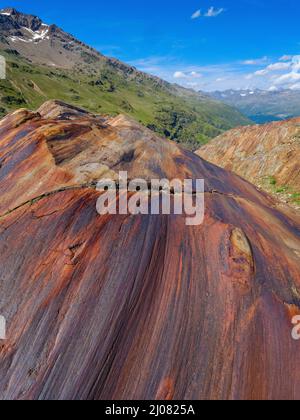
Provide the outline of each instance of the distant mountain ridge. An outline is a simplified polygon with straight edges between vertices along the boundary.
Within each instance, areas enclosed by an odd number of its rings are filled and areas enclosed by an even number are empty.
[[[12,8],[0,10],[0,53],[7,58],[7,80],[0,82],[0,115],[23,106],[33,109],[38,108],[46,99],[59,99],[87,109],[95,113],[116,115],[120,113],[127,114],[154,131],[191,149],[195,149],[224,131],[239,125],[249,124],[249,120],[238,111],[204,94],[175,85],[139,71],[135,68],[115,59],[106,57],[56,26],[46,24],[38,17],[21,13]]]
[[[257,89],[252,90],[234,90],[218,91],[210,93],[210,96],[215,99],[235,107],[241,112],[256,123],[265,123],[275,121],[279,121],[300,116],[300,90],[281,89],[268,91]]]

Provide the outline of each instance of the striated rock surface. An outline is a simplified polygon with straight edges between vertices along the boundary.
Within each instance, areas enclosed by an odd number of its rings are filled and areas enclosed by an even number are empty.
[[[61,103],[49,102],[36,113],[20,110],[0,121],[0,314],[7,318],[7,340],[0,342],[0,399],[300,399],[300,346],[292,337],[292,318],[300,313],[300,218],[290,209],[280,213],[276,201],[247,182],[160,138],[126,117],[107,119],[91,115]],[[206,186],[205,221],[201,226],[186,227],[184,215],[99,216],[96,211],[97,192],[93,184],[101,177],[116,177],[119,170],[127,170],[130,177],[204,178]]]
[[[208,144],[200,148],[196,153],[203,158],[228,170],[233,171],[247,180],[290,203],[300,208],[300,118],[295,118],[287,121],[255,126],[242,127],[231,130],[218,137]]]

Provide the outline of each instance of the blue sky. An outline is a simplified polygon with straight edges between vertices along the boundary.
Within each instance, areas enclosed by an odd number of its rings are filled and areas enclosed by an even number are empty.
[[[299,0],[151,0],[112,0],[64,0],[8,0],[4,2],[0,0],[0,7],[13,6],[21,11],[38,15],[47,23],[54,23],[107,55],[113,56],[134,65],[142,70],[195,89],[210,90],[233,88],[261,88],[274,90],[283,87],[300,89],[300,35],[299,27],[300,7]]]

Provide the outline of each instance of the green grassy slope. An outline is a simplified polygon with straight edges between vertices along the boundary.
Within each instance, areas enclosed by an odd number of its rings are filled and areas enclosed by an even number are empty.
[[[59,99],[99,114],[109,114],[113,115],[121,113],[129,115],[160,134],[178,142],[191,149],[197,149],[202,144],[224,131],[238,125],[249,124],[249,120],[234,109],[224,104],[160,81],[137,72],[127,76],[111,63],[103,62],[85,68],[79,67],[75,70],[65,70],[35,65],[11,52],[0,51],[7,59],[7,80],[0,80],[0,116],[8,112],[21,107],[35,109],[48,99]]]

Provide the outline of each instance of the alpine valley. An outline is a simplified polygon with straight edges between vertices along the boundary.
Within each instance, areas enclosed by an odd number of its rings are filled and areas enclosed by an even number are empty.
[[[268,91],[266,90],[254,89],[252,90],[237,90],[217,91],[210,94],[212,98],[216,99],[236,108],[250,119],[259,124],[275,121],[281,121],[286,119],[300,116],[300,90],[282,89]]]

